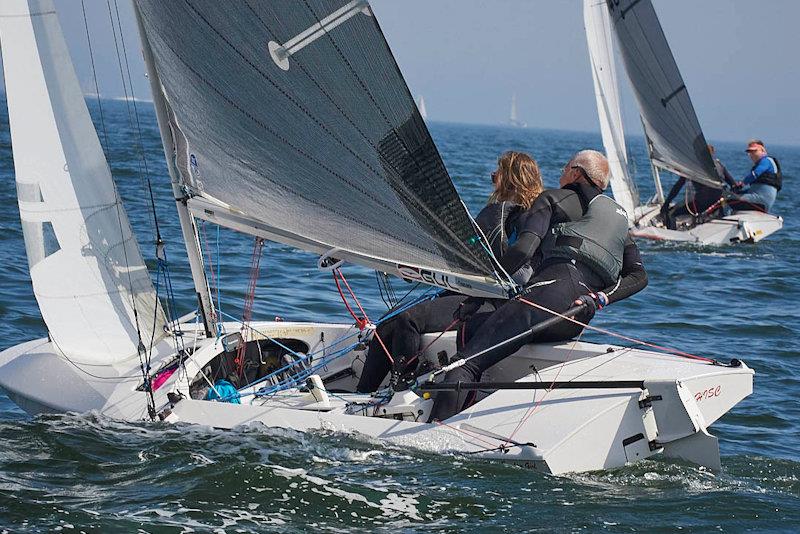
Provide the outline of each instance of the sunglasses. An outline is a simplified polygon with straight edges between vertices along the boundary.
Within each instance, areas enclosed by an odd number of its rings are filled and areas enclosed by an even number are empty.
[[[589,175],[585,168],[579,165],[572,165],[569,169],[578,169],[589,184],[601,192],[602,190]]]
[[[496,181],[497,171],[492,171],[491,173],[491,177],[492,183],[496,183]]]
[[[746,149],[745,152],[748,153],[752,153],[757,152],[760,150],[758,149]]]

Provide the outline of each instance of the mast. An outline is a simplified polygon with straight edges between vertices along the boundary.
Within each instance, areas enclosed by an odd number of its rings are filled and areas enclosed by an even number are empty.
[[[652,142],[646,134],[645,135],[646,144],[648,151],[648,158],[651,166],[651,170],[654,182],[655,190],[654,200],[659,204],[663,204],[665,199],[661,182],[659,168],[653,156],[653,146]],[[645,128],[644,123],[644,119],[640,117],[642,121],[643,129]]]
[[[153,97],[155,109],[169,173],[182,233],[186,248],[200,313],[204,326],[206,337],[212,337],[215,329],[215,313],[214,306],[205,272],[200,242],[195,221],[187,206],[188,198],[181,184],[174,160],[175,148],[169,125],[166,104],[160,88],[161,84],[157,73],[154,67],[152,53],[143,28],[140,14],[134,0],[133,6],[137,22],[142,50]]]

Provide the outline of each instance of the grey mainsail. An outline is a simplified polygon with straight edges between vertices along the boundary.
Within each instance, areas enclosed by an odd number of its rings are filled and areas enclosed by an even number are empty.
[[[653,6],[650,0],[607,0],[607,4],[614,27],[623,61],[637,100],[646,136],[649,142],[651,159],[655,165],[697,182],[719,187],[723,184],[718,176],[690,98]]]
[[[496,275],[492,260],[476,237],[475,226],[461,201],[366,0],[287,0],[270,2],[194,0],[169,1],[137,0],[136,5],[169,111],[177,166],[188,194],[222,203],[242,218],[271,229],[272,238],[311,250],[340,249],[352,257],[479,278],[495,285]]]

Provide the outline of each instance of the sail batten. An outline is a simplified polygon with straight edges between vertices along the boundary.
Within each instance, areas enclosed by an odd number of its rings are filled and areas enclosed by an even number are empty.
[[[654,163],[691,180],[715,187],[722,187],[722,182],[716,172],[713,161],[707,149],[707,144],[686,87],[650,0],[616,0],[605,2],[615,30],[622,58],[638,104],[643,125],[651,147],[651,158]]]
[[[164,2],[137,0],[136,4],[164,97],[171,111],[171,129],[183,154],[178,157],[179,173],[186,184],[250,218],[298,237],[352,251],[358,256],[381,258],[395,264],[414,265],[472,276],[494,276],[493,262],[475,237],[474,225],[461,201],[367,2],[312,0],[300,2]],[[287,70],[275,61],[273,43],[287,43],[316,26],[290,58]],[[347,14],[330,20],[333,13]]]

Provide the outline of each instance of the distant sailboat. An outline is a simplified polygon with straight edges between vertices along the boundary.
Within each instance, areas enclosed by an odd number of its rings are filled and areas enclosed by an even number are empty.
[[[707,245],[721,245],[742,242],[757,242],[780,229],[784,221],[778,216],[755,210],[739,211],[721,218],[712,218],[703,214],[692,215],[681,230],[666,229],[658,217],[664,200],[659,171],[667,171],[697,183],[721,189],[723,184],[717,173],[703,133],[679,70],[650,0],[623,0],[608,4],[594,0],[584,0],[584,18],[602,137],[611,168],[611,185],[614,197],[628,212],[632,235],[657,240],[681,241]],[[627,162],[612,44],[612,32],[616,35],[618,47],[639,108],[655,185],[655,196],[647,202],[641,202],[636,186],[627,170]]]
[[[519,120],[518,116],[516,94],[512,94],[510,114],[508,124],[511,126],[521,128],[527,128],[527,123]]]
[[[428,117],[424,99],[424,96],[420,95],[419,98],[418,103],[418,107],[420,114],[423,119],[423,120],[427,120]]]

